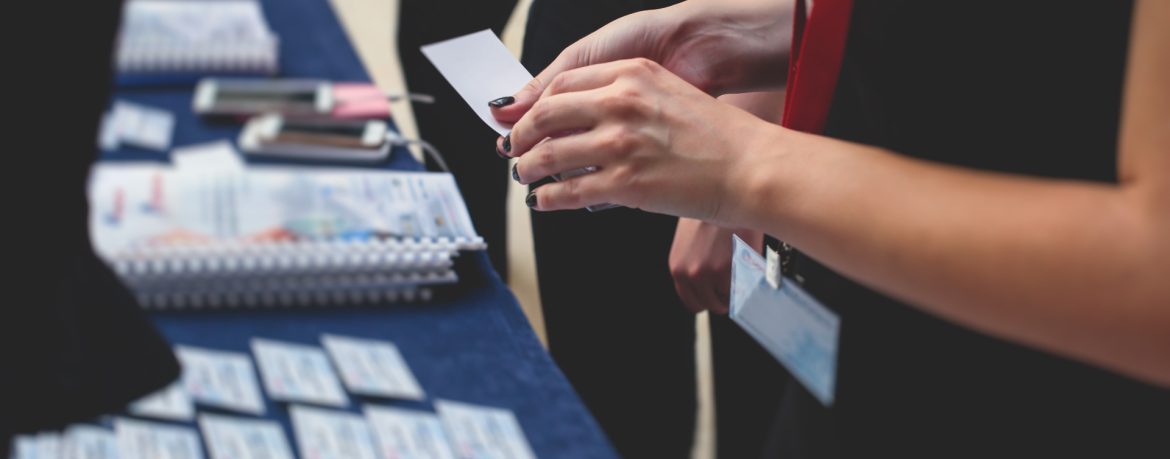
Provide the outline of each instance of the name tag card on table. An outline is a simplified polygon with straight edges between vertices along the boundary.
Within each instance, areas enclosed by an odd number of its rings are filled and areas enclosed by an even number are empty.
[[[134,420],[126,418],[117,418],[115,422],[115,434],[122,459],[204,459],[199,443],[199,437],[194,429],[167,424]]]
[[[282,428],[279,423],[272,421],[242,418],[210,414],[202,414],[199,418],[199,425],[204,437],[210,459],[295,459]]]
[[[120,459],[115,433],[110,430],[96,426],[79,424],[68,427],[63,434],[55,432],[43,432],[33,435],[17,435],[12,438],[10,459],[39,459],[52,458],[75,459]]]
[[[389,407],[367,405],[364,411],[383,459],[456,459],[447,435],[438,417],[433,413]]]
[[[522,459],[536,459],[514,414],[509,410],[438,399],[435,406],[458,457],[462,459],[497,458]]]
[[[211,350],[186,346],[176,346],[176,354],[183,367],[182,381],[187,393],[198,403],[219,408],[250,414],[259,415],[264,413],[265,407],[250,356],[242,353]]]
[[[62,459],[116,459],[120,457],[114,432],[105,428],[88,425],[75,425],[67,428],[63,437],[62,454]]]
[[[352,393],[364,395],[416,400],[425,400],[425,394],[395,345],[389,342],[332,335],[324,335],[321,340],[324,346],[337,368],[345,385]]]
[[[151,394],[146,396],[132,403],[129,408],[129,412],[134,415],[174,421],[189,421],[195,419],[195,411],[192,400],[186,391],[181,380]]]
[[[734,235],[734,244],[730,317],[793,374],[797,380],[825,406],[831,406],[834,399],[837,347],[839,338],[840,322],[839,317],[806,292],[794,281],[786,279],[776,288],[766,281],[766,260],[740,239]]]
[[[289,409],[299,454],[302,459],[378,459],[368,424],[363,416],[348,412],[294,405]]]
[[[293,402],[302,402],[329,406],[344,407],[350,403],[323,350],[317,347],[257,338],[252,340],[252,348],[258,364],[265,387],[272,399]]]
[[[159,151],[165,151],[170,147],[175,124],[175,117],[171,112],[125,101],[116,101],[111,111],[103,117],[98,143],[101,149],[109,151],[117,149],[123,144]]]

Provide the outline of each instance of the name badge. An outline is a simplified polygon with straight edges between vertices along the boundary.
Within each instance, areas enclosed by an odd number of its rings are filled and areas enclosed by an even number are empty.
[[[811,393],[825,406],[831,406],[834,400],[837,348],[839,339],[840,321],[839,317],[806,292],[795,281],[780,282],[777,289],[767,281],[767,264],[764,258],[738,237],[733,235],[734,241],[730,317],[774,357]]]

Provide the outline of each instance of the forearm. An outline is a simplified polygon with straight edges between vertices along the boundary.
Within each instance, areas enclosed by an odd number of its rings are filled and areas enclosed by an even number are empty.
[[[732,182],[746,183],[733,199],[743,207],[729,206],[723,220],[768,231],[837,270],[880,291],[902,299],[926,311],[985,332],[1094,363],[1162,384],[1170,384],[1170,265],[1170,211],[1164,198],[1135,184],[1121,186],[1031,178],[979,172],[923,162],[872,148],[771,127],[755,154]]]

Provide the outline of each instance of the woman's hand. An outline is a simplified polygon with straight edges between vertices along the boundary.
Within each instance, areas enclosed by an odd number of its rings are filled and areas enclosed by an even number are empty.
[[[669,265],[677,293],[688,310],[697,313],[706,310],[718,314],[728,314],[729,304],[733,249],[732,234],[738,235],[753,247],[758,252],[762,250],[763,234],[753,230],[733,230],[702,221],[681,218],[678,222],[669,257]]]
[[[639,12],[617,19],[565,49],[553,62],[510,100],[504,97],[493,103],[493,113],[499,121],[510,124],[519,120],[542,95],[556,76],[571,69],[624,59],[644,58],[657,62],[686,81],[708,93],[716,95],[782,86],[786,77],[794,4],[793,0],[690,0],[667,8]]]
[[[780,129],[740,109],[717,100],[648,59],[631,59],[570,70],[555,77],[540,100],[513,128],[512,133],[497,146],[507,155],[520,157],[514,172],[519,182],[527,184],[544,177],[594,166],[598,171],[542,186],[529,195],[528,204],[538,210],[570,209],[609,203],[715,222],[719,222],[722,208],[735,200],[726,199],[736,183],[751,171],[745,164],[746,153],[763,149],[771,132]],[[771,142],[768,149],[775,150],[778,146]]]

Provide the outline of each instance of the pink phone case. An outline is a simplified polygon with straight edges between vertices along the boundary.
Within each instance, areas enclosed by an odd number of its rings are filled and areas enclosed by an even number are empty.
[[[334,105],[331,115],[336,118],[354,118],[365,119],[376,118],[380,119],[390,117],[390,105],[386,95],[382,90],[370,83],[348,83],[334,82],[332,86]]]

